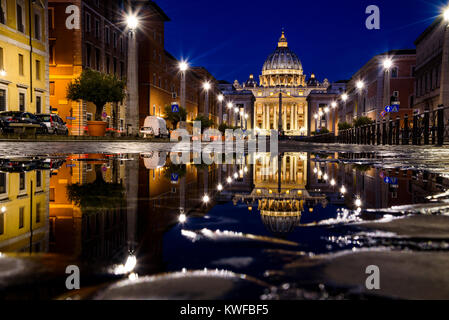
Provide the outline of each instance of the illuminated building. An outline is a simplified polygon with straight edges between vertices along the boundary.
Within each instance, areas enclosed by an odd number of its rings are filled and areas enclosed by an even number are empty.
[[[75,79],[79,77],[84,69],[89,68],[108,74],[114,74],[120,78],[125,79],[127,75],[127,63],[128,35],[125,29],[122,16],[126,0],[114,1],[110,0],[104,1],[85,0],[79,1],[68,1],[54,0],[49,2],[49,51],[50,85],[50,103],[54,113],[58,114],[67,123],[72,135],[84,135],[87,128],[87,121],[95,120],[95,107],[92,103],[83,101],[79,102],[70,101],[66,98],[67,86]],[[126,104],[124,100],[124,103],[110,103],[105,106],[102,119],[108,123],[108,129],[117,132],[124,132],[126,120]],[[66,13],[67,7],[74,4],[80,8],[80,28],[67,29],[66,25],[67,19],[70,15]]]
[[[0,7],[0,111],[7,110],[40,113],[49,111],[48,64],[47,13],[46,1],[10,0],[0,0]]]
[[[302,64],[299,58],[289,47],[285,34],[283,32],[276,49],[267,59],[264,63],[258,84],[252,75],[249,78],[242,86],[237,81],[233,84],[237,90],[251,90],[256,99],[253,114],[253,127],[260,129],[262,134],[268,134],[271,129],[278,130],[279,126],[279,115],[280,95],[282,95],[281,125],[284,134],[292,136],[302,136],[307,134],[308,128],[308,105],[307,98],[312,91],[317,90],[326,92],[330,84],[326,78],[321,84],[313,74],[308,80],[304,73]]]
[[[47,252],[49,243],[49,213],[48,209],[49,185],[49,179],[50,171],[46,170],[38,170],[26,171],[22,170],[12,172],[0,171],[0,252],[27,252],[32,253]]]

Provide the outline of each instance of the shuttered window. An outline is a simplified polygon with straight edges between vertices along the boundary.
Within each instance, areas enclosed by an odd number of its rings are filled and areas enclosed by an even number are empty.
[[[0,112],[2,111],[6,111],[6,90],[2,89],[0,89]]]

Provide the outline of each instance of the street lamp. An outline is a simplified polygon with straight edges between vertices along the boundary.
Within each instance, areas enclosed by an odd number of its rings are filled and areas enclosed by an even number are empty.
[[[128,53],[127,86],[129,94],[128,98],[127,119],[128,127],[127,131],[128,135],[130,126],[132,135],[137,135],[139,131],[139,104],[138,81],[138,47],[136,31],[139,26],[139,20],[137,16],[133,14],[128,14],[126,18],[126,23],[129,30]],[[116,119],[116,125],[118,128],[118,119]]]
[[[391,69],[393,65],[393,61],[389,58],[385,58],[383,62],[384,74],[384,95],[383,93],[384,99],[384,107],[390,104],[390,69]]]
[[[393,67],[393,62],[390,58],[386,58],[383,62],[383,66],[385,70],[387,70],[391,69],[392,65]]]
[[[364,88],[365,85],[363,81],[359,80],[356,84],[357,88],[358,89],[360,90]]]
[[[341,97],[344,102],[346,102],[348,99],[348,94],[344,93],[344,95],[343,93]]]
[[[186,109],[186,72],[189,68],[189,65],[187,61],[182,60],[182,61],[179,62],[178,67],[181,74],[181,87],[180,91],[181,95],[181,107],[185,109]]]
[[[224,96],[223,94],[219,94],[217,98],[217,99],[219,103],[219,123],[220,125],[223,121],[223,110]]]
[[[5,77],[7,74],[5,70],[0,70],[0,76]]]
[[[136,30],[138,26],[139,22],[137,16],[131,14],[129,15],[128,15],[126,20],[128,28],[131,30]]]
[[[443,13],[443,17],[446,22],[449,22],[449,8],[446,8]]]
[[[209,81],[205,81],[203,85],[203,89],[204,89],[206,93],[205,98],[205,116],[208,117],[209,117],[209,91],[211,88],[211,83]]]

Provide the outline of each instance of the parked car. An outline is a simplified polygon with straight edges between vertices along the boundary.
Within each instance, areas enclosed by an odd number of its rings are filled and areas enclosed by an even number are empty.
[[[53,114],[37,114],[36,116],[40,121],[46,125],[49,134],[68,135],[69,131],[67,127],[65,122],[57,115]]]
[[[3,133],[23,133],[29,131],[34,132],[38,134],[47,134],[48,132],[47,126],[39,120],[36,116],[32,114],[27,112],[15,111],[4,111],[0,113],[0,131]]]
[[[142,127],[140,131],[144,136],[145,137],[149,135],[149,136],[160,137],[169,137],[169,133],[166,126],[166,121],[162,118],[154,116],[147,116],[144,122],[144,126]]]

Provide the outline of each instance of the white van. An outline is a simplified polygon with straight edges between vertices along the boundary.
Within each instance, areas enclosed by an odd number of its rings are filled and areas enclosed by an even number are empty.
[[[141,128],[140,133],[146,138],[147,136],[162,137],[168,137],[169,133],[166,126],[166,121],[162,118],[154,116],[147,116],[144,122],[144,126]]]

